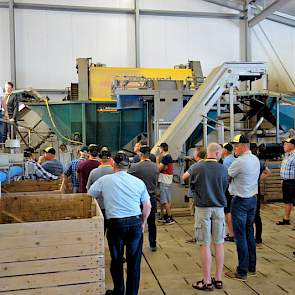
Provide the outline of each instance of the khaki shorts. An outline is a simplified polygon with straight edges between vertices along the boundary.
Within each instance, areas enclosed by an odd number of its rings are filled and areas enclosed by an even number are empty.
[[[211,235],[214,244],[220,244],[224,243],[225,227],[224,207],[195,207],[195,219],[196,237],[196,241],[198,245],[211,245]]]

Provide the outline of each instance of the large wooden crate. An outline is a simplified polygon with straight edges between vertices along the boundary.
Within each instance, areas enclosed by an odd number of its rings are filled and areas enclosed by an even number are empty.
[[[264,202],[276,200],[282,200],[282,181],[280,177],[280,169],[281,161],[267,161],[266,164],[270,170],[272,174],[265,179],[260,182],[260,187]]]
[[[1,198],[0,206],[0,294],[7,295],[84,295],[104,294],[105,290],[104,251],[104,238],[103,217],[96,201],[85,194],[50,195],[6,196]]]
[[[15,181],[10,183],[3,186],[2,189],[5,192],[28,192],[43,191],[47,191],[60,190],[61,184],[61,179],[57,179],[59,180],[50,180],[52,181],[46,180],[25,180]]]

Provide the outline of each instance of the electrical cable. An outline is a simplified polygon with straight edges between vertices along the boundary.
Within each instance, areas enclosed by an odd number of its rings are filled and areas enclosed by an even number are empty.
[[[82,142],[73,140],[65,136],[58,130],[56,125],[53,119],[53,117],[49,106],[48,99],[46,98],[44,98],[48,114],[53,127],[58,135],[63,139],[64,139],[69,142],[77,144],[83,144]]]

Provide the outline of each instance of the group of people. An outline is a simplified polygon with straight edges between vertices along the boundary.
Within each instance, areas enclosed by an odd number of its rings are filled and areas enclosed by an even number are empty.
[[[199,150],[195,153],[196,164],[192,165],[184,175],[183,179],[190,178],[190,195],[194,198],[195,212],[196,242],[200,247],[200,253],[202,265],[203,278],[192,285],[195,289],[207,291],[211,291],[215,288],[219,289],[223,288],[222,276],[224,259],[224,240],[236,242],[238,261],[237,268],[233,271],[224,273],[227,278],[246,281],[249,276],[256,276],[256,247],[261,247],[262,241],[262,224],[260,216],[260,192],[259,185],[260,179],[267,177],[270,173],[269,169],[251,152],[248,138],[243,135],[237,135],[232,141],[221,146],[215,142],[208,145],[206,158]],[[290,225],[290,215],[295,197],[295,138],[290,138],[284,141],[285,156],[281,166],[281,177],[283,181],[283,199],[285,203],[285,215],[282,221],[277,222],[278,225]],[[215,248],[216,270],[215,277],[211,278],[211,239]],[[226,219],[228,234],[225,238],[225,223]],[[254,223],[256,228],[256,238],[254,234]]]
[[[55,151],[51,146],[44,150],[44,163],[40,164],[32,159],[32,151],[27,151],[27,159],[34,167],[36,177],[50,179],[63,178],[63,186],[71,180],[73,192],[84,192],[97,199],[105,218],[105,230],[111,257],[111,273],[114,286],[113,290],[108,290],[106,294],[131,295],[138,294],[140,278],[140,269],[144,230],[147,223],[148,229],[149,249],[157,252],[157,234],[156,223],[157,201],[157,188],[159,188],[161,209],[162,214],[159,221],[169,225],[175,222],[171,212],[171,187],[173,180],[173,161],[166,142],[159,146],[160,156],[153,155],[150,148],[144,140],[135,145],[133,159],[129,158],[124,151],[120,151],[112,158],[110,150],[106,147],[100,149],[95,145],[80,147],[80,158],[73,160],[63,171],[55,158]],[[183,174],[183,179],[189,179],[189,193],[193,200],[195,215],[195,241],[200,248],[203,278],[192,285],[194,289],[209,291],[223,288],[224,240],[236,242],[238,258],[238,265],[234,271],[224,273],[228,278],[246,281],[249,276],[256,276],[256,246],[262,243],[262,225],[259,211],[260,207],[259,181],[261,177],[267,177],[270,172],[251,151],[248,137],[238,134],[231,142],[221,145],[212,142],[206,150],[197,150],[195,154],[196,162]],[[295,196],[295,139],[291,138],[284,141],[285,157],[280,168],[283,181],[283,193],[285,205],[285,216],[279,225],[291,224],[289,219]],[[211,278],[211,241],[215,247],[216,269],[215,277]],[[125,286],[123,271],[124,255],[126,255],[127,269],[127,280]],[[254,222],[256,229],[256,237],[254,237]],[[229,232],[225,234],[226,227]]]

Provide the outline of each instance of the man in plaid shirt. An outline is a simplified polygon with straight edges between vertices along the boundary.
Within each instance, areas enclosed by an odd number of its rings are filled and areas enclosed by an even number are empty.
[[[22,177],[26,180],[34,180],[39,179],[50,180],[54,180],[58,179],[58,176],[56,176],[48,172],[38,163],[33,159],[33,154],[34,150],[31,148],[29,148],[24,151],[25,165],[25,170],[24,177]]]
[[[71,177],[71,180],[73,193],[78,193],[80,185],[79,180],[77,177],[77,173],[76,173],[80,162],[87,159],[88,157],[88,147],[86,146],[82,146],[84,147],[81,147],[79,152],[80,154],[80,158],[78,159],[72,160],[71,162],[64,172],[64,177],[62,185],[62,189],[65,189],[66,186],[68,181],[68,177]]]
[[[280,175],[283,180],[282,187],[283,196],[283,200],[285,204],[285,212],[283,220],[277,222],[277,225],[290,225],[290,216],[293,206],[295,203],[295,138],[288,138],[284,143],[285,158],[282,162],[281,166]]]

